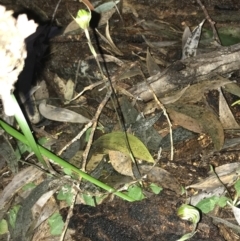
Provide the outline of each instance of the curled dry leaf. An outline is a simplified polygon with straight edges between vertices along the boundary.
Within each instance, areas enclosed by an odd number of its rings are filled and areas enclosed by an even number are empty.
[[[111,47],[116,53],[117,54],[121,56],[124,54],[117,48],[117,47],[114,43],[110,35],[109,26],[108,20],[107,23],[105,30],[105,34],[108,41]]]
[[[67,101],[71,100],[74,94],[75,84],[70,78],[67,82],[65,79],[61,78],[56,74],[55,74],[53,79],[56,90],[60,97],[66,101]]]
[[[193,57],[196,56],[197,50],[198,45],[199,43],[202,27],[205,21],[205,18],[193,31],[191,35],[191,36],[188,37],[185,44],[183,48],[182,55],[182,59],[185,59],[189,57]]]

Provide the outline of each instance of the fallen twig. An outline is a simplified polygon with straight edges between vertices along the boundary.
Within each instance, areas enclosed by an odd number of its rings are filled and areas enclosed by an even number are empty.
[[[97,122],[100,115],[104,107],[108,101],[111,96],[113,90],[109,89],[105,96],[105,97],[99,106],[94,117],[92,121],[93,124],[91,132],[89,138],[88,143],[83,154],[82,170],[85,171],[87,158],[93,141],[94,132],[95,132],[97,126]]]

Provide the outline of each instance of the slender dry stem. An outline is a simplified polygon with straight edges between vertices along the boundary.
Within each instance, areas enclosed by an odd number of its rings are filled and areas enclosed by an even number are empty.
[[[167,120],[169,127],[170,140],[171,148],[170,160],[173,160],[174,153],[173,148],[173,144],[172,129],[172,125],[169,117],[165,107],[164,106],[157,97],[152,87],[147,81],[144,75],[142,74],[143,77],[148,87],[154,98],[154,99],[158,105],[163,111],[163,113],[165,116]]]
[[[71,218],[73,214],[73,210],[76,200],[77,196],[79,192],[80,191],[75,190],[74,187],[75,184],[72,184],[72,188],[73,196],[71,206],[70,205],[68,213],[64,226],[64,230],[63,230],[60,238],[59,241],[63,241],[67,230],[70,219]]]
[[[81,138],[83,134],[87,131],[87,129],[91,127],[93,123],[91,120],[89,123],[87,123],[83,129],[69,142],[56,154],[60,156],[63,152],[64,151],[73,143],[77,140]]]
[[[108,101],[111,96],[113,90],[109,89],[103,100],[99,106],[95,115],[92,121],[93,121],[93,124],[89,138],[88,143],[83,154],[83,157],[82,170],[85,171],[86,165],[86,163],[88,156],[93,140],[94,133],[96,129],[99,117],[104,107]]]
[[[206,17],[206,18],[210,24],[212,28],[213,32],[213,35],[216,42],[221,45],[221,40],[219,38],[215,25],[215,23],[211,18],[208,13],[205,7],[202,3],[201,0],[197,0],[198,3],[202,9]]]
[[[71,100],[69,101],[71,102],[75,100],[80,97],[83,93],[89,90],[91,90],[96,87],[99,86],[99,85],[104,83],[104,81],[99,81],[97,82],[92,84],[86,87],[76,96]]]

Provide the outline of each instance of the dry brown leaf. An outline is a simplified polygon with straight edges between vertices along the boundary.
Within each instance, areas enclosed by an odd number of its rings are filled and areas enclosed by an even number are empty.
[[[39,111],[43,117],[44,116],[46,119],[63,122],[78,123],[88,123],[90,120],[82,115],[67,109],[61,108],[46,104],[46,102],[44,101],[40,103],[39,107]]]
[[[175,102],[179,100],[184,94],[190,86],[189,85],[185,87],[181,90],[180,91],[178,90],[172,92],[171,95],[161,98],[160,99],[161,103],[166,104],[170,104]],[[156,105],[156,102],[155,103]]]
[[[221,122],[224,129],[239,129],[239,126],[234,117],[223,95],[221,89],[219,89],[219,117]]]
[[[47,86],[46,81],[42,80],[42,81],[38,83],[38,87],[39,87],[34,94],[36,100],[40,100],[49,98],[49,94]]]
[[[166,47],[171,46],[177,43],[177,41],[166,41],[152,42],[146,39],[146,38],[143,34],[142,36],[147,45],[152,48],[162,48]]]
[[[97,54],[97,56],[96,56],[98,60],[98,61],[103,62],[112,62],[118,65],[118,66],[122,66],[124,63],[123,61],[116,57],[111,55],[106,54],[100,55],[102,54]],[[95,56],[89,56],[84,60],[91,60],[91,59],[95,60]]]
[[[77,24],[75,20],[71,21],[65,29],[63,33],[63,35],[68,34],[74,31],[79,30],[79,32],[83,32],[82,28],[81,30],[80,28],[78,24]]]
[[[75,83],[70,78],[67,82],[65,79],[61,78],[56,74],[54,76],[53,82],[54,80],[54,85],[56,89],[56,90],[62,99],[66,101],[67,104],[72,98],[74,94],[75,90]]]
[[[102,154],[96,153],[92,155],[91,156],[87,164],[86,169],[88,172],[89,173],[90,173],[95,170],[95,169],[103,159],[103,158],[105,155],[106,154]]]
[[[163,169],[155,166],[153,167],[146,165],[140,165],[139,168],[142,175],[148,174],[147,175],[147,180],[156,184],[159,184],[161,187],[169,189],[174,191],[179,194],[181,193],[181,186],[175,178],[170,173]]]
[[[203,131],[201,127],[201,126],[197,120],[179,112],[176,112],[176,111],[172,109],[168,109],[168,113],[170,117],[170,118],[173,122],[173,123],[178,125],[184,127],[184,128],[197,133],[202,133]]]
[[[75,84],[71,79],[69,79],[66,84],[65,87],[64,95],[64,99],[68,102],[72,99],[74,94]]]
[[[110,149],[109,154],[109,158],[114,169],[119,173],[123,175],[134,177],[132,169],[132,162],[130,157],[128,156],[130,155],[125,155],[124,153],[117,151],[111,151]]]
[[[240,164],[238,163],[232,163],[230,164],[226,164],[222,166],[215,168],[215,172],[217,173],[217,177],[213,172],[210,177],[206,178],[203,180],[197,183],[186,187],[187,188],[194,188],[204,190],[209,190],[222,186],[222,182],[223,183],[227,185],[231,185],[234,184],[239,177],[240,169]],[[221,182],[219,180],[220,178]]]
[[[107,23],[105,30],[105,33],[106,37],[108,40],[110,45],[115,52],[121,56],[124,54],[117,48],[117,47],[114,43],[110,35],[109,26],[108,20]]]
[[[147,50],[147,55],[146,60],[148,72],[150,76],[152,76],[160,72],[160,68],[159,67],[156,63],[154,59],[151,55],[149,51],[149,47]]]
[[[235,83],[232,83],[228,84],[223,87],[225,91],[226,91],[230,93],[239,97],[240,97],[240,87]]]
[[[222,86],[229,84],[230,82],[229,80],[221,78],[217,78],[216,80],[206,80],[200,83],[195,84],[190,86],[189,87],[183,94],[179,101],[186,103],[195,103],[201,100],[205,92],[206,92],[213,89],[217,89]]]
[[[164,104],[164,105],[173,103],[179,100],[187,89],[189,88],[189,85],[185,87],[181,90],[178,90],[174,91],[162,98],[160,98],[161,103]],[[161,108],[157,105],[155,100],[153,100],[146,103],[145,103],[143,112],[145,115],[153,113],[156,109],[160,109]]]
[[[223,146],[224,142],[224,132],[221,123],[218,118],[211,110],[206,107],[199,106],[195,105],[185,104],[187,105],[181,104],[177,105],[169,105],[169,108],[188,116],[194,119],[198,122],[201,127],[202,130],[210,136],[213,142],[214,146],[216,150],[220,150]]]
[[[42,196],[34,205],[32,208],[32,215],[34,218],[35,219],[33,223],[34,225],[35,226],[31,228],[35,229],[36,228],[52,215],[58,208],[57,202],[53,196],[54,193],[56,192],[57,188],[53,189],[55,190],[51,190],[43,195]]]

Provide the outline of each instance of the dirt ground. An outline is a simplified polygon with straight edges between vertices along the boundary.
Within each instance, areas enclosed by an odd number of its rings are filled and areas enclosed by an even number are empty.
[[[196,69],[214,62],[220,55],[212,39],[207,33],[213,29],[207,20],[204,25],[203,35],[204,40],[198,45],[198,53],[194,60],[188,59],[181,62],[182,52],[182,37],[185,27],[189,26],[191,30],[207,17],[197,1],[156,0],[124,0],[119,4],[120,16],[115,9],[109,19],[109,32],[116,48],[107,43],[98,33],[90,30],[90,35],[97,52],[101,51],[113,58],[106,59],[104,74],[109,76],[115,90],[118,102],[117,110],[121,109],[126,124],[126,128],[142,140],[155,160],[156,168],[149,172],[149,163],[143,162],[138,163],[141,174],[149,173],[143,182],[145,199],[137,202],[127,202],[111,195],[100,205],[93,207],[79,203],[74,206],[66,240],[112,241],[157,240],[178,240],[183,235],[192,231],[192,224],[177,217],[177,210],[181,204],[189,202],[189,198],[201,192],[210,193],[209,188],[201,186],[199,188],[193,185],[207,179],[207,186],[213,184],[208,179],[211,164],[215,169],[229,163],[238,166],[231,172],[227,173],[224,183],[229,189],[230,193],[234,195],[233,183],[239,178],[238,163],[240,159],[239,140],[240,106],[231,106],[239,97],[223,89],[223,94],[236,122],[235,128],[222,128],[218,122],[219,112],[222,107],[219,103],[220,94],[218,90],[221,86],[217,84],[215,88],[205,86],[198,92],[194,89],[187,94],[190,99],[187,105],[192,113],[196,110],[198,118],[194,114],[188,114],[179,101],[174,103],[164,105],[171,118],[173,135],[173,160],[171,160],[171,152],[169,124],[150,91],[145,87],[145,79],[152,83],[150,70],[159,71],[169,77],[168,87],[173,96],[189,85],[201,83],[205,80],[214,80],[221,77],[234,82],[236,86],[240,84],[240,62],[235,65],[221,63],[205,75],[204,70],[198,75]],[[78,10],[85,7],[82,2],[62,0],[58,6],[54,20],[54,26],[57,24],[59,32],[46,43],[40,40],[37,51],[41,52],[45,43],[49,45],[48,53],[39,61],[40,69],[37,73],[37,81],[45,80],[49,93],[48,100],[51,105],[70,109],[89,119],[93,118],[107,91],[104,83],[87,91],[76,101],[66,105],[61,87],[55,79],[60,78],[66,82],[70,79],[74,81],[74,94],[79,93],[86,87],[102,80],[97,65],[88,47],[87,41],[82,30],[69,25],[77,14]],[[237,223],[229,207],[221,208],[219,207],[209,214],[202,214],[196,234],[189,240],[240,240],[240,230],[236,229]],[[35,135],[39,138],[46,135],[58,137],[51,146],[51,150],[57,153],[79,133],[84,125],[79,123],[59,122],[42,118],[40,122],[33,125]],[[202,1],[210,17],[216,24],[216,29],[234,29],[238,39],[240,2],[232,0],[206,0]],[[17,12],[33,11],[44,24],[51,19],[58,2],[57,0],[28,0],[9,1],[2,0],[1,4]],[[124,184],[134,181],[132,177],[119,174],[109,163],[104,165],[104,171],[98,175],[100,180],[116,188],[121,188]],[[102,110],[99,121],[104,128],[105,133],[121,130],[115,110],[110,100]],[[63,153],[62,157],[69,161],[74,157],[78,164],[70,162],[80,168],[78,152],[87,148],[83,137]],[[155,196],[146,188],[151,181],[163,187],[163,191]],[[33,240],[53,240],[41,226],[37,230],[42,234]],[[158,89],[157,85],[152,85],[153,90],[161,100],[169,94]],[[15,175],[11,173],[8,177],[2,176],[2,191]],[[101,34],[105,36],[106,20],[97,28]],[[59,210],[65,221],[68,212],[68,208]],[[94,141],[102,136],[101,130],[96,130]],[[176,112],[190,116],[191,120],[180,117]],[[101,5],[103,1],[90,1],[95,6]],[[13,240],[31,240],[27,237],[18,237]],[[147,57],[149,51],[154,61],[150,63]],[[141,112],[145,118],[135,121]],[[9,169],[2,163],[2,173]],[[235,52],[230,46],[226,54]],[[96,154],[91,150],[89,159]],[[189,107],[194,101],[195,110]],[[224,220],[235,225],[230,227]],[[22,163],[19,170],[26,168]],[[182,188],[188,190],[183,195]],[[207,59],[212,53],[213,59]],[[201,58],[202,64],[196,61]],[[183,76],[187,77],[181,83]],[[84,185],[80,190],[84,192]],[[30,82],[35,83],[30,77]],[[227,47],[231,44],[223,44]]]

